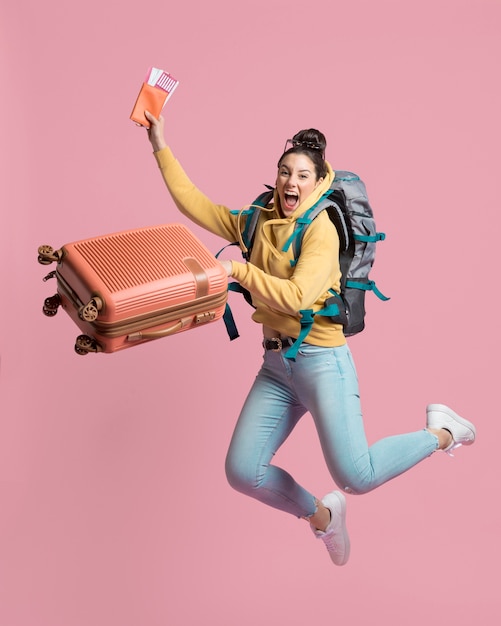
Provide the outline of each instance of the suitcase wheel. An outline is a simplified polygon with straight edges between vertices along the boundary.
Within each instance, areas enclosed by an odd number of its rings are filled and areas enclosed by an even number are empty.
[[[45,299],[43,307],[43,313],[47,316],[51,317],[56,315],[58,308],[61,304],[61,299],[58,293],[55,295]]]
[[[87,322],[92,322],[96,320],[98,316],[99,312],[103,307],[103,302],[99,297],[95,297],[91,300],[84,306],[79,309],[79,317],[83,320]]]
[[[81,335],[76,338],[75,349],[76,353],[80,355],[86,355],[90,352],[99,352],[99,347],[96,341],[90,337],[86,335]]]
[[[61,251],[55,251],[51,246],[47,245],[43,245],[38,248],[38,262],[43,265],[50,265],[51,263],[59,261],[61,257]]]

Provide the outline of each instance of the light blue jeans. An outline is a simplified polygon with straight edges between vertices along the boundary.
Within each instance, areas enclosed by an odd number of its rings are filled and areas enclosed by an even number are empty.
[[[338,487],[348,493],[361,494],[369,491],[404,472],[433,453],[438,448],[438,438],[425,429],[415,432],[383,438],[369,448],[364,430],[356,370],[348,346],[328,348],[302,344],[295,361],[286,359],[281,352],[265,351],[263,363],[239,416],[226,459],[226,475],[231,486],[241,492],[271,506],[299,517],[310,517],[316,510],[315,497],[301,486],[283,469],[271,464],[273,456],[291,433],[301,417],[307,412],[311,413],[318,433],[325,460],[331,475]]]

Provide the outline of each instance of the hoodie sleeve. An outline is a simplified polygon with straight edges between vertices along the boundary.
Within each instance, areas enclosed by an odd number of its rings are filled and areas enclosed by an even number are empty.
[[[326,293],[330,288],[339,289],[341,276],[339,264],[339,239],[336,230],[325,211],[314,220],[305,232],[298,261],[288,277],[281,278],[264,271],[252,264],[233,261],[232,276],[246,288],[256,300],[277,311],[296,316],[298,311],[314,307],[316,302],[319,309]],[[272,267],[266,269],[275,274]]]
[[[176,205],[181,212],[195,223],[218,236],[232,242],[237,239],[237,216],[231,213],[228,207],[214,203],[193,184],[178,161],[171,152],[170,148],[166,147],[154,154],[166,185]]]

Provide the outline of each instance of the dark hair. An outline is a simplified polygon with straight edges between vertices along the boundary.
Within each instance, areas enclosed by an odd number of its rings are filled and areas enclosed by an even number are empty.
[[[279,159],[278,168],[286,156],[290,154],[304,154],[310,158],[314,165],[317,178],[324,178],[327,174],[327,167],[325,161],[326,138],[320,131],[311,128],[299,131],[293,136],[292,140],[288,140],[287,144],[292,142],[292,147],[286,150]]]

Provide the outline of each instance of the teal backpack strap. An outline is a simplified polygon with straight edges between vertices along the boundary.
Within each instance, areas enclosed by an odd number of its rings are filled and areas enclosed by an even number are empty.
[[[282,248],[283,253],[287,251],[291,245],[293,245],[294,259],[290,261],[292,267],[296,264],[300,254],[301,248],[301,244],[305,229],[307,228],[318,215],[322,211],[329,206],[332,202],[329,198],[333,190],[329,189],[321,196],[317,202],[300,217],[296,220],[295,229]]]
[[[295,228],[293,232],[287,240],[282,248],[282,251],[285,252],[289,249],[292,244],[294,244],[294,254],[296,260],[299,255],[297,252],[297,241],[300,241],[299,237],[302,235],[304,228],[311,224],[312,220],[310,216],[312,209],[309,209],[303,216],[299,217],[296,221]],[[292,265],[296,263],[291,261]]]
[[[259,216],[259,211],[256,210],[255,206],[251,206],[240,213],[247,217],[243,233],[242,234],[242,238],[246,247],[249,247]],[[231,246],[235,246],[239,245],[238,240],[227,244],[214,255],[217,259],[225,249]],[[240,212],[239,210],[231,210],[230,213],[237,216]],[[246,258],[246,256],[242,251],[242,255]]]
[[[242,234],[242,240],[248,251],[246,253],[242,252],[244,257],[248,262],[250,255],[250,250],[252,246],[254,236],[256,227],[260,216],[260,211],[253,207],[252,208],[252,214],[247,218],[243,233]]]
[[[230,340],[234,340],[240,336],[237,329],[231,309],[228,303],[226,303],[225,308],[223,315],[223,320],[225,324]],[[243,294],[244,297],[249,304],[253,306],[250,294],[243,286],[239,283],[235,281],[228,282],[228,291],[231,291]]]
[[[300,322],[301,326],[301,329],[298,337],[292,346],[288,349],[284,355],[285,358],[295,360],[300,346],[310,331],[314,321],[314,316],[317,315],[331,317],[336,317],[340,315],[340,310],[338,304],[334,303],[331,303],[315,313],[312,309],[303,310],[299,311],[301,318]]]
[[[382,241],[386,239],[386,234],[381,232],[371,236],[367,235],[353,234],[353,238],[358,241],[365,242],[370,242],[377,243],[378,241]]]
[[[300,346],[303,342],[305,338],[308,334],[313,324],[314,318],[314,313],[312,309],[298,311],[301,315],[301,321],[300,319],[301,329],[298,337],[292,346],[284,354],[285,358],[295,361],[296,356]]]
[[[240,336],[230,307],[227,301],[223,315],[223,320],[230,340],[234,340]],[[249,304],[253,306],[251,297],[249,292],[236,281],[232,281],[228,283],[228,292],[232,291],[233,292],[241,293]]]
[[[230,307],[226,302],[225,309],[223,315],[223,319],[230,341],[234,340],[240,336]]]
[[[251,206],[250,208],[243,211],[243,215],[247,216],[242,238],[245,245],[248,249],[247,253],[242,252],[243,257],[248,261],[251,247],[260,212],[255,206]],[[240,336],[228,301],[225,306],[225,310],[223,314],[223,320],[230,340],[234,340]],[[247,302],[252,306],[252,300],[249,292],[237,282],[233,281],[228,283],[228,291],[237,292],[242,294]],[[253,203],[253,205],[265,207],[270,200],[273,194],[273,188],[267,186],[269,190],[262,193]],[[226,245],[214,255],[217,259],[227,247],[239,245],[238,242],[233,242]],[[240,211],[233,210],[231,214],[238,214]]]
[[[366,291],[372,291],[380,300],[385,301],[389,300],[390,298],[383,295],[377,287],[374,281],[369,280],[361,282],[363,281],[346,280],[346,287]]]
[[[260,211],[255,207],[260,207],[265,208],[273,197],[273,188],[267,185],[266,186],[268,190],[260,194],[254,201],[251,206],[241,213],[247,217],[244,229],[242,233],[242,240],[248,252],[242,252],[243,257],[247,262],[249,259],[251,250],[257,224],[260,216]],[[231,213],[238,215],[239,211],[231,211]]]

